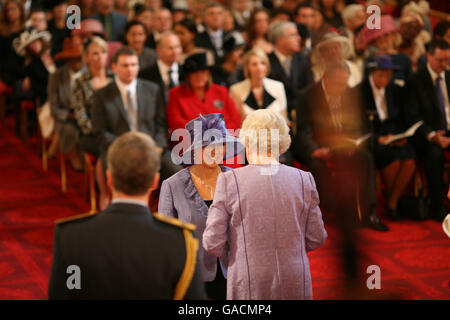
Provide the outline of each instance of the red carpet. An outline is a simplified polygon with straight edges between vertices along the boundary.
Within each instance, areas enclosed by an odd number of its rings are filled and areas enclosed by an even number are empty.
[[[69,171],[67,193],[62,193],[60,187],[57,160],[49,161],[49,172],[43,172],[36,144],[32,142],[27,148],[8,131],[0,134],[0,299],[46,299],[48,280],[51,266],[54,220],[88,211],[89,208],[83,197],[83,174]],[[381,290],[374,290],[380,292],[392,291],[407,299],[450,299],[450,241],[443,232],[440,224],[434,221],[417,222],[404,220],[399,222],[389,222],[391,231],[387,233],[376,232],[365,228],[359,230],[361,240],[359,264],[363,273],[370,264],[380,265],[381,270]],[[329,236],[326,246],[309,254],[315,299],[340,299],[344,297],[346,284],[345,275],[341,268],[338,243],[339,235],[334,227],[326,225]]]

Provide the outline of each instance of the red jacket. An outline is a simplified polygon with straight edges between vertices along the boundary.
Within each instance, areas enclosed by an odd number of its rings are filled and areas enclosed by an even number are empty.
[[[187,122],[200,116],[200,114],[204,115],[212,113],[223,113],[227,129],[239,129],[241,126],[241,117],[228,93],[228,90],[224,87],[219,85],[213,84],[208,88],[205,94],[205,100],[203,101],[190,89],[184,84],[170,90],[168,104],[166,112],[167,116],[167,120],[169,127],[172,131],[180,128],[184,128]]]
[[[188,88],[185,84],[181,85],[170,90],[169,93],[168,105],[166,111],[168,124],[171,132],[177,129],[185,128],[185,125],[190,121],[200,116],[200,114],[204,115],[212,113],[222,113],[224,117],[226,128],[236,130],[241,127],[241,117],[229,95],[227,88],[219,85],[213,84],[206,90],[204,102],[199,98],[195,92]],[[236,164],[224,164],[234,169],[242,165]],[[237,157],[229,160],[237,162]],[[237,132],[232,132],[235,137]],[[242,156],[239,156],[240,160],[242,162]]]

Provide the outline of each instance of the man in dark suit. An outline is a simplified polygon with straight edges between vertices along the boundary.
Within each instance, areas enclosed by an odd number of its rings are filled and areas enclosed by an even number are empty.
[[[196,226],[183,223],[176,219],[168,219],[159,214],[152,215],[147,206],[149,195],[158,186],[160,161],[155,142],[149,137],[142,133],[129,132],[118,138],[111,146],[108,152],[108,167],[107,176],[108,184],[112,190],[112,206],[98,214],[87,214],[68,218],[57,222],[54,241],[54,254],[49,285],[49,299],[205,299],[204,287],[197,262],[198,241],[192,233]]]
[[[295,109],[295,101],[298,91],[304,88],[313,82],[310,64],[307,56],[300,52],[300,37],[298,33],[297,26],[291,22],[276,22],[270,25],[269,34],[269,39],[275,46],[275,50],[269,55],[270,67],[270,71],[269,78],[280,81],[284,84],[287,100],[288,113],[290,117],[291,110]]]
[[[139,78],[147,80],[159,85],[160,90],[163,94],[163,98],[164,106],[167,106],[168,96],[168,91],[172,88],[180,84],[179,75],[180,69],[177,61],[179,60],[182,53],[182,50],[179,38],[174,33],[169,31],[161,35],[157,44],[157,50],[158,58],[155,64],[140,71]]]
[[[127,23],[127,17],[114,11],[114,0],[98,0],[96,1],[98,13],[91,17],[101,22],[108,40],[109,41],[122,41],[123,32]]]
[[[161,174],[164,179],[177,172],[180,168],[172,163],[170,153],[167,148],[168,144],[168,132],[162,93],[156,84],[143,80],[137,79],[139,67],[138,62],[138,57],[135,51],[127,47],[121,47],[112,58],[112,68],[115,74],[115,80],[105,87],[95,93],[92,114],[93,133],[98,136],[100,155],[104,160],[108,146],[120,135],[128,131],[137,131],[145,133],[152,137],[158,145],[158,150],[162,157],[162,163]]]
[[[443,184],[444,152],[450,145],[449,128],[450,130],[450,106],[449,102],[450,86],[450,73],[447,69],[449,64],[450,56],[449,44],[441,40],[437,40],[430,43],[427,55],[428,62],[408,79],[406,87],[407,110],[405,110],[405,115],[410,125],[420,120],[425,122],[418,130],[415,136],[415,146],[417,149],[417,154],[422,155],[428,182],[430,202],[430,213],[436,220],[441,221],[444,219],[446,212],[443,202]]]
[[[313,174],[317,182],[319,192],[324,203],[331,210],[339,210],[351,217],[350,211],[342,210],[343,205],[353,212],[356,206],[354,186],[358,186],[359,201],[361,201],[362,213],[358,210],[359,219],[366,225],[380,231],[385,231],[389,229],[376,217],[375,170],[373,158],[369,150],[362,145],[357,146],[347,141],[348,137],[354,139],[364,136],[368,131],[365,115],[348,88],[347,84],[350,72],[346,62],[335,62],[328,65],[322,80],[300,93],[297,100],[297,134],[294,140],[293,149],[298,160],[306,164]],[[333,187],[333,183],[335,174],[345,173],[345,177]],[[345,189],[349,190],[341,197],[338,193]]]
[[[218,3],[210,3],[204,8],[203,15],[203,20],[205,31],[197,34],[195,41],[195,46],[211,50],[215,55],[215,60],[217,64],[223,56],[223,44],[224,38],[226,34],[223,29],[224,17],[224,10],[222,5]]]

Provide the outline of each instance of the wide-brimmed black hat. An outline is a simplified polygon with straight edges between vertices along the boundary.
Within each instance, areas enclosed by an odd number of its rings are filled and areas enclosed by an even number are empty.
[[[208,64],[208,61],[206,52],[202,52],[198,53],[195,53],[187,57],[184,62],[181,69],[181,78],[185,78],[191,73],[201,70],[209,70],[214,66]]]

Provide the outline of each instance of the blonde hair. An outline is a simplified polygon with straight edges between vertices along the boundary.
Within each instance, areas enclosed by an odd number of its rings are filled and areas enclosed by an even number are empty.
[[[86,56],[88,52],[88,51],[91,46],[91,45],[95,44],[105,51],[106,52],[108,52],[108,46],[107,42],[100,37],[98,36],[93,36],[87,41],[89,41],[87,45],[84,46],[83,52]]]
[[[288,126],[285,119],[278,113],[268,109],[261,109],[250,113],[245,119],[239,134],[239,140],[244,146],[248,147],[251,152],[255,152],[259,154],[266,153],[277,156],[287,151],[291,143],[291,139]]]
[[[252,56],[256,56],[262,59],[267,68],[267,72],[266,77],[270,72],[270,63],[268,58],[264,51],[258,48],[255,48],[246,53],[243,58],[243,65],[242,63],[244,75],[247,79],[248,78],[250,77],[248,64],[249,64],[250,59]]]

